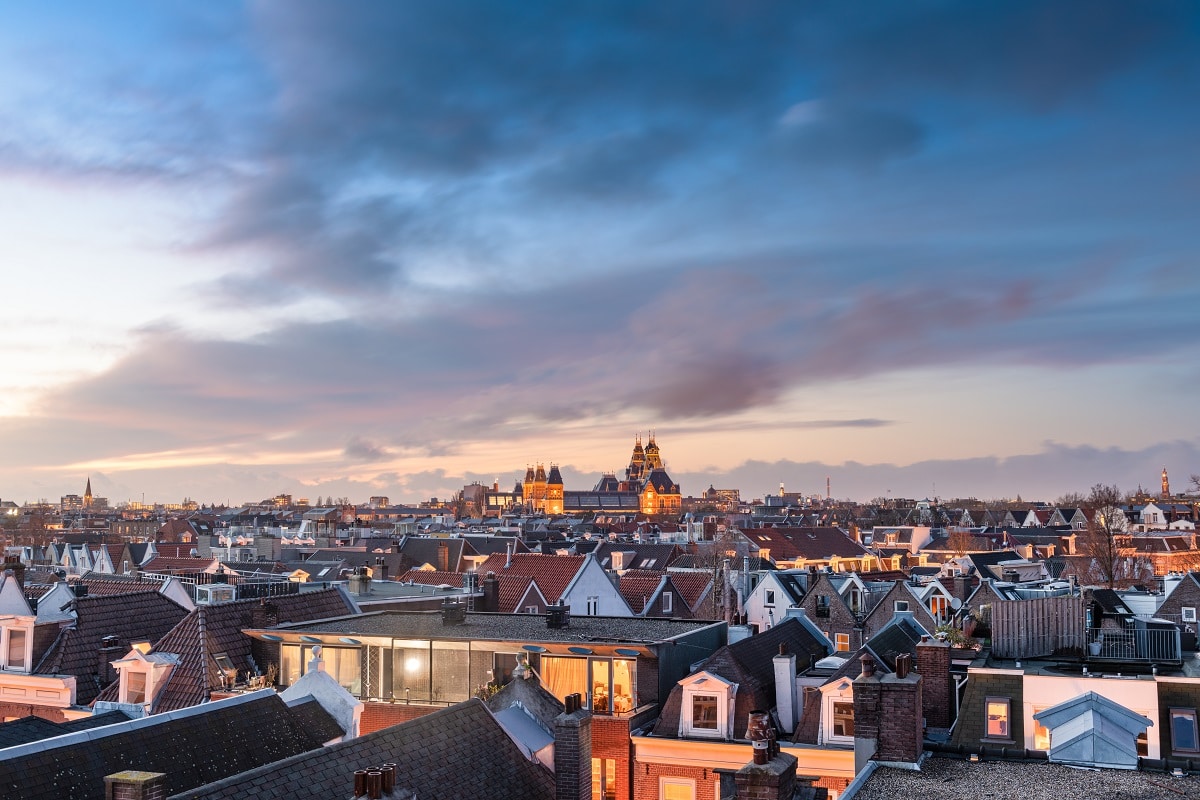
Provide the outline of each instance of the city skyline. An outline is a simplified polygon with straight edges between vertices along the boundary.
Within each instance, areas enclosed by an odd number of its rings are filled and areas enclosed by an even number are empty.
[[[1052,497],[1100,483],[1153,488],[1164,465],[1181,489],[1200,466],[1194,395],[1200,373],[1200,278],[1193,218],[1200,199],[1200,17],[1190,4],[1063,3],[877,4],[869,18],[835,6],[613,3],[597,9],[477,3],[341,8],[315,3],[257,2],[219,7],[128,3],[10,9],[0,41],[0,254],[8,300],[0,326],[0,498],[55,498],[91,477],[96,495],[238,501],[275,494],[441,498],[473,481],[509,483],[530,461],[556,462],[575,486],[623,464],[635,433],[656,430],[672,475],[688,495],[728,485],[755,497],[776,488],[838,496]]]

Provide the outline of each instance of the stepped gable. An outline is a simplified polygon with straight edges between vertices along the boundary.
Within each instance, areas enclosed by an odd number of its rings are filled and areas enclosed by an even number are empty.
[[[87,596],[74,599],[75,625],[65,627],[34,670],[35,674],[75,675],[76,679],[76,702],[81,705],[90,704],[103,687],[98,684],[97,672],[102,639],[107,636],[116,636],[122,656],[129,651],[132,641],[159,639],[187,615],[188,611],[158,592],[157,586],[151,585],[146,591],[104,596]]]
[[[350,796],[354,771],[385,763],[396,763],[396,788],[409,790],[424,800],[485,797],[491,800],[554,800],[555,792],[554,776],[549,770],[530,760],[507,734],[481,700],[472,699],[446,709],[342,743],[292,757],[179,794],[175,800],[258,800],[264,797],[286,797],[295,800],[317,800]]]

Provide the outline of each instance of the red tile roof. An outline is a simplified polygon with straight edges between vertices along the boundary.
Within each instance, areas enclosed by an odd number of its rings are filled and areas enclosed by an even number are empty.
[[[673,585],[690,610],[695,612],[701,600],[707,595],[713,583],[712,573],[695,571],[670,571],[669,575]]]
[[[215,564],[217,559],[210,559],[183,557],[167,557],[159,555],[142,567],[144,571],[171,574],[185,574],[203,572]]]
[[[530,553],[513,554],[510,567],[505,567],[508,556],[502,552],[491,556],[480,565],[478,571],[482,576],[492,571],[499,575],[517,575],[526,576],[534,579],[549,603],[557,603],[572,580],[582,567],[585,560],[585,556],[549,555]]]
[[[192,557],[192,551],[197,550],[197,545],[194,543],[185,543],[155,542],[155,548],[157,556],[173,558],[185,558]]]
[[[641,614],[647,603],[657,591],[667,573],[659,571],[645,570],[628,570],[620,576],[618,590],[635,614]]]
[[[498,586],[498,613],[517,613],[523,610],[519,605],[526,596],[531,585],[535,585],[535,580],[529,576],[521,575],[502,574],[497,576]],[[541,591],[539,586],[537,591]]]

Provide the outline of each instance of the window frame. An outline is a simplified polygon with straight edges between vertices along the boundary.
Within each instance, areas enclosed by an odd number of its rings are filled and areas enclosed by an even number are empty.
[[[1200,753],[1200,725],[1198,725],[1197,712],[1196,708],[1170,707],[1168,711],[1171,745],[1172,753]],[[1176,716],[1190,718],[1194,748],[1181,747],[1177,744],[1175,720]]]
[[[659,781],[659,795],[660,800],[666,800],[667,796],[666,790],[668,786],[685,789],[692,800],[696,799],[696,783],[695,779],[679,777],[680,776],[660,776]]]
[[[662,594],[662,612],[666,614],[673,613],[673,593],[669,591],[664,591]]]
[[[1009,742],[1014,741],[1013,737],[1012,698],[1004,696],[986,696],[984,706],[984,734],[983,739],[992,741]],[[1002,734],[994,734],[990,732],[992,704],[1003,704],[1005,711],[1003,720],[1004,730]]]
[[[764,591],[764,607],[775,607],[775,591],[768,589]]]
[[[1184,622],[1190,622],[1194,623],[1197,622],[1197,611],[1196,607],[1181,607],[1181,620]]]
[[[835,633],[835,652],[850,652],[850,633]]]
[[[894,612],[908,612],[910,609],[909,600],[895,600],[894,603]]]

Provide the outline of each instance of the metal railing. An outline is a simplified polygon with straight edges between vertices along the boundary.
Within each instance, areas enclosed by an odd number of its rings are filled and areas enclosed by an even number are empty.
[[[1090,628],[1085,630],[1087,646],[1086,658],[1090,661],[1102,661],[1136,663],[1182,663],[1181,637],[1178,628],[1150,627],[1136,621],[1122,628]]]

